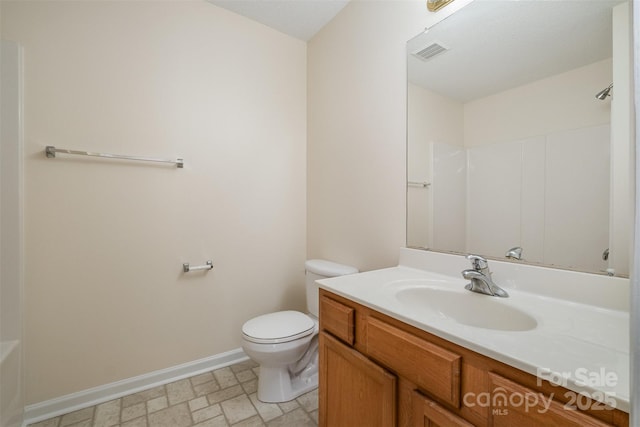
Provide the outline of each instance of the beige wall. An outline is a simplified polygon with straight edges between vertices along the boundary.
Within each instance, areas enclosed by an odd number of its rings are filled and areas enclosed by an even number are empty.
[[[201,1],[137,2],[3,2],[2,36],[25,45],[26,97],[25,161],[26,195],[26,279],[27,403],[33,404],[62,395],[231,350],[240,346],[239,329],[247,317],[285,307],[303,309],[304,257],[322,257],[350,264],[365,270],[396,264],[398,249],[405,244],[406,41],[471,0],[460,0],[440,13],[428,14],[423,0],[389,1],[354,1],[308,45]],[[54,160],[44,158],[44,146],[185,159],[186,169],[61,156]],[[211,257],[215,270],[206,274],[181,274],[182,262],[200,264]]]
[[[427,12],[424,1],[353,1],[310,42],[308,49],[308,235],[307,250],[309,257],[325,257],[356,266],[363,271],[397,264],[398,250],[405,245],[406,159],[406,42],[441,17]]]
[[[200,1],[156,2],[3,2],[2,37],[22,43],[25,54],[26,305],[27,401],[31,404],[95,386],[210,356],[240,347],[240,326],[249,317],[281,308],[304,308],[306,140],[306,44]],[[42,149],[47,145],[73,149],[185,159],[185,168],[63,156],[46,160]],[[182,275],[182,262],[201,264],[213,258],[213,272]]]

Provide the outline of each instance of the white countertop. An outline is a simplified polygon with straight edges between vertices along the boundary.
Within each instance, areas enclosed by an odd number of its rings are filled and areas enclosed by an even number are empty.
[[[477,294],[464,290],[465,280],[460,276],[432,272],[406,265],[318,281],[320,287],[378,311],[459,345],[544,379],[552,380],[570,390],[584,394],[594,399],[611,405],[629,413],[629,365],[629,313],[610,304],[596,305],[565,299],[566,292],[560,289],[561,298],[531,292],[531,285],[525,291],[516,286],[505,286],[495,277],[501,277],[507,284],[510,266],[501,267],[502,262],[490,262],[490,267],[494,268],[494,281],[509,292],[509,298],[499,298]],[[527,314],[535,319],[537,326],[530,330],[517,331],[486,329],[462,324],[435,310],[422,310],[408,306],[396,297],[396,291],[427,282],[454,292],[460,292],[461,297],[490,298],[492,304],[504,304]],[[604,280],[606,286],[611,286],[606,276],[583,277],[587,273],[574,273],[586,288],[590,280]]]

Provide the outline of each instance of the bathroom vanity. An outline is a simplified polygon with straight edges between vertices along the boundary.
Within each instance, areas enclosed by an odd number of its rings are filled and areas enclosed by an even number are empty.
[[[625,278],[607,282],[608,296],[598,295],[599,282],[606,277],[492,261],[495,282],[504,284],[511,297],[499,298],[464,291],[464,279],[442,273],[466,266],[464,257],[403,249],[399,267],[320,281],[320,373],[319,416],[321,426],[540,426],[629,426],[628,311],[624,311]],[[582,291],[577,301],[565,299],[577,279]],[[540,293],[530,292],[537,281]]]

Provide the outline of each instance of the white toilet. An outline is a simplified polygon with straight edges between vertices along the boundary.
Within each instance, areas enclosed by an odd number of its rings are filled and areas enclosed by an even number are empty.
[[[260,365],[257,396],[260,401],[272,403],[288,401],[316,388],[318,384],[318,321],[319,309],[318,286],[315,281],[320,279],[356,273],[359,271],[355,268],[323,260],[309,260],[305,262],[306,276],[306,294],[308,314],[295,311],[283,311],[261,315],[246,322],[242,327],[243,349],[248,356]]]

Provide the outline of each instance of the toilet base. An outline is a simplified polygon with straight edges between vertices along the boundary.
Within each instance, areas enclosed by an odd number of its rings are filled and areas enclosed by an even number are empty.
[[[303,394],[318,388],[318,373],[317,366],[310,366],[298,375],[292,376],[287,367],[279,368],[260,366],[257,395],[258,400],[267,403],[279,403],[292,400]]]

